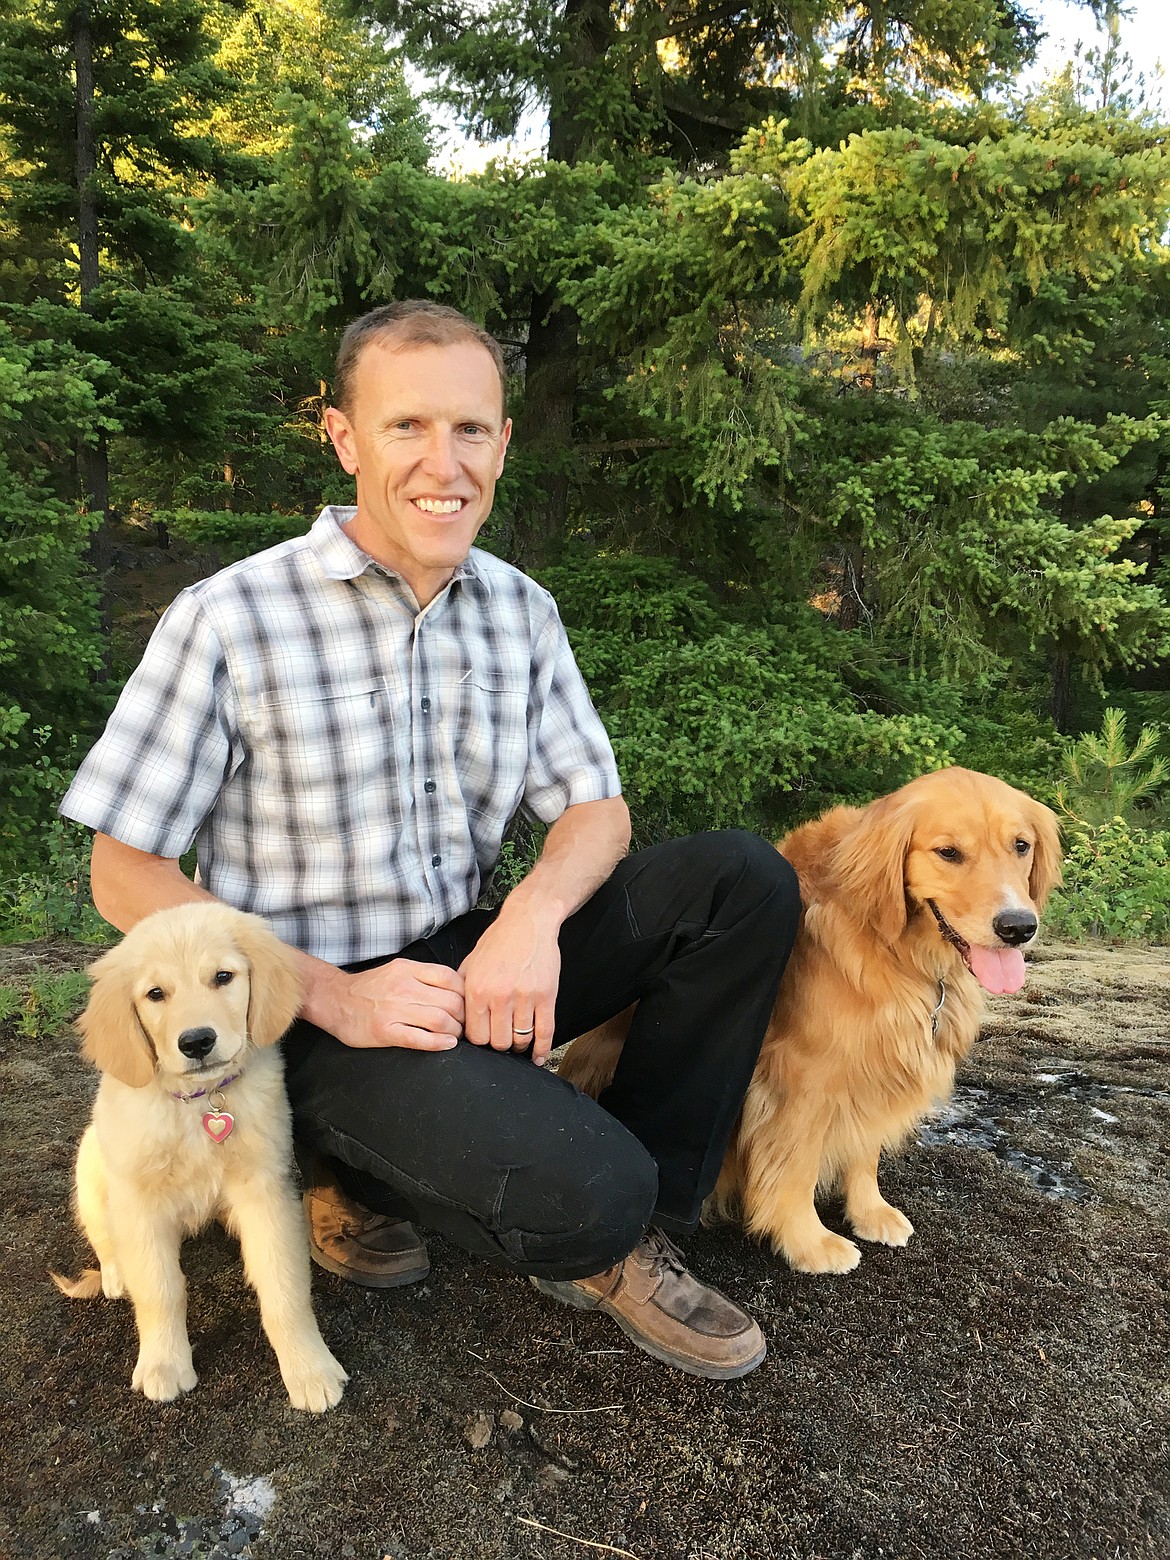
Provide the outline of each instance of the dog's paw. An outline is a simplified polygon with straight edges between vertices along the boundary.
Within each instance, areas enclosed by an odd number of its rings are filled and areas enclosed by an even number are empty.
[[[790,1264],[796,1271],[813,1274],[842,1274],[856,1269],[861,1259],[861,1252],[856,1243],[825,1229],[818,1237],[793,1246],[786,1242],[784,1249]]]
[[[126,1288],[118,1268],[111,1263],[103,1263],[101,1269],[101,1286],[103,1296],[108,1299],[121,1299],[126,1297]]]
[[[321,1413],[337,1405],[342,1397],[348,1374],[323,1343],[320,1350],[314,1352],[313,1358],[300,1361],[295,1366],[282,1366],[282,1376],[293,1407],[308,1412]]]
[[[197,1384],[197,1376],[189,1356],[185,1359],[149,1357],[140,1354],[132,1378],[132,1388],[141,1391],[149,1400],[168,1403],[191,1389]]]
[[[850,1224],[855,1234],[864,1240],[892,1247],[904,1247],[914,1232],[914,1227],[902,1212],[890,1204],[883,1202],[875,1208],[868,1208],[861,1212],[848,1214]]]

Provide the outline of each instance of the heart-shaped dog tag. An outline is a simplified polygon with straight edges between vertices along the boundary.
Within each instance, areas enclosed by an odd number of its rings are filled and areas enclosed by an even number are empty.
[[[205,1131],[211,1139],[217,1143],[223,1142],[231,1133],[234,1128],[234,1118],[231,1113],[223,1110],[206,1112],[202,1117],[202,1124]]]

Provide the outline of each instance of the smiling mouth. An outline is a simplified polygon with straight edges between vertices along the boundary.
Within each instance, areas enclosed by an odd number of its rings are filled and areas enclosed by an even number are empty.
[[[440,499],[422,498],[412,500],[413,504],[426,514],[443,516],[457,514],[465,507],[468,501],[461,498]]]
[[[994,995],[1013,994],[1022,988],[1026,980],[1026,967],[1022,951],[1017,947],[989,947],[970,944],[949,924],[934,901],[927,901],[944,940],[956,948],[968,970],[984,989]]]

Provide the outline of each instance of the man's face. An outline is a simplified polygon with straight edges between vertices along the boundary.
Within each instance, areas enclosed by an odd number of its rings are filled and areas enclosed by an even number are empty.
[[[392,339],[368,344],[356,365],[350,414],[331,407],[325,413],[326,426],[343,468],[357,478],[357,514],[346,530],[369,555],[402,575],[423,607],[443,588],[466,555],[490,512],[512,427],[503,417],[500,380],[490,353],[473,339],[442,345],[395,346]]]

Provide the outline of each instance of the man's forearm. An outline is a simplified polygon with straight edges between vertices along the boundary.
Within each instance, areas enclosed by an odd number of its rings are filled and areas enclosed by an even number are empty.
[[[129,846],[105,834],[97,833],[94,838],[91,857],[91,891],[95,907],[105,920],[124,933],[145,917],[159,910],[187,903],[208,901],[215,898],[184,875],[176,859],[153,855]]]
[[[630,840],[630,817],[624,798],[618,797],[571,806],[549,829],[540,857],[530,874],[508,896],[501,911],[501,918],[521,913],[538,916],[544,925],[558,929],[562,923],[586,902],[607,879],[628,851]]]

